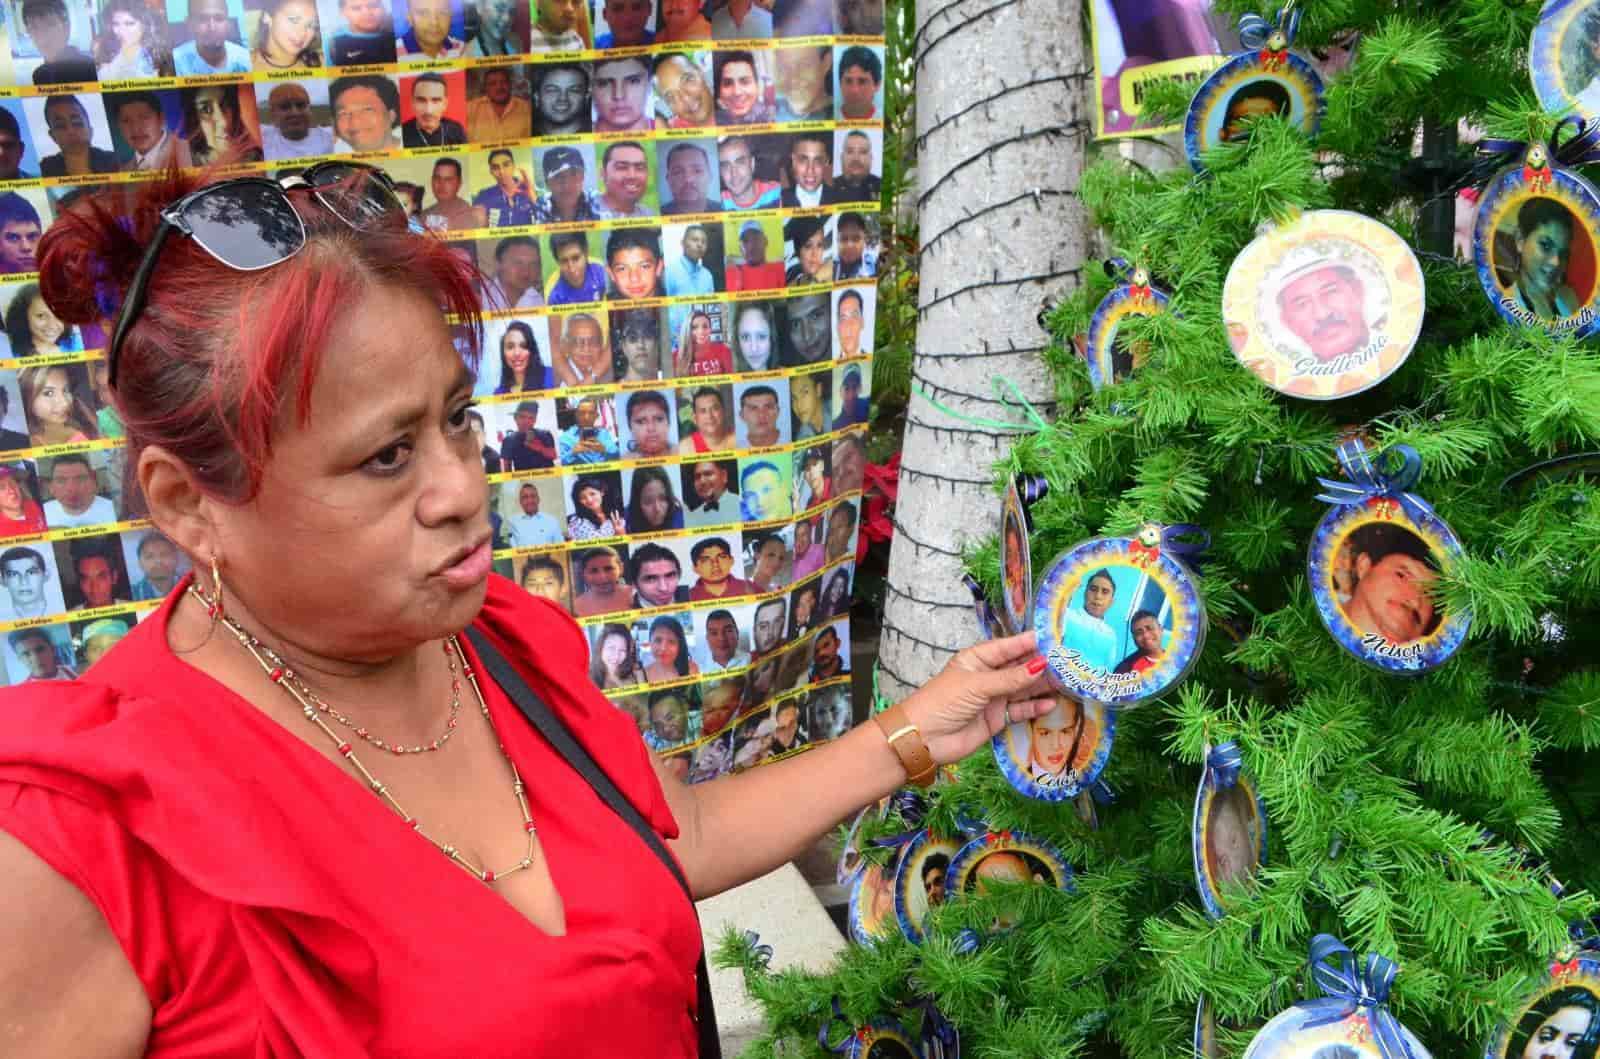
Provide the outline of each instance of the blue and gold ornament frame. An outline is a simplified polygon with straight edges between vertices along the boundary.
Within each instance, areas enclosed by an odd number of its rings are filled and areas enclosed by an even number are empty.
[[[1256,115],[1232,112],[1236,105],[1256,102],[1301,128],[1310,139],[1319,132],[1324,106],[1324,84],[1312,64],[1287,49],[1292,45],[1301,14],[1287,7],[1270,23],[1259,15],[1247,14],[1240,21],[1240,39],[1248,50],[1235,54],[1207,77],[1191,100],[1184,127],[1184,145],[1190,164],[1197,171],[1203,171],[1202,153],[1228,140],[1229,121]]]
[[[1142,267],[1129,270],[1125,261],[1118,259],[1106,263],[1107,270],[1114,274],[1127,272],[1127,278],[1104,296],[1092,316],[1087,334],[1086,357],[1090,381],[1095,390],[1123,381],[1137,365],[1130,364],[1126,371],[1119,373],[1116,364],[1116,332],[1121,322],[1128,317],[1154,315],[1169,310],[1169,296],[1152,285],[1147,271]]]
[[[1026,833],[1014,831],[985,832],[966,843],[951,862],[947,879],[947,900],[959,899],[979,882],[975,869],[985,860],[996,853],[1013,853],[1021,855],[1029,870],[1041,866],[1048,870],[1050,876],[1040,883],[1068,890],[1074,889],[1074,873],[1061,852],[1052,845]],[[1029,857],[1036,863],[1026,864]]]
[[[1600,1009],[1600,952],[1585,949],[1569,959],[1553,961],[1545,978],[1520,1007],[1511,1021],[1496,1028],[1484,1053],[1484,1059],[1519,1059],[1532,1035],[1536,1034],[1540,1025],[1563,1007],[1574,1006],[1563,1001],[1586,1002],[1592,1013]],[[1591,1025],[1585,1034],[1595,1034],[1597,1027]]]
[[[1571,111],[1581,118],[1591,120],[1600,119],[1600,77],[1593,77],[1584,85],[1575,85],[1567,68],[1576,51],[1583,45],[1581,36],[1591,19],[1600,30],[1600,4],[1593,0],[1546,0],[1531,35],[1529,50],[1529,71],[1534,90],[1544,108],[1553,114]]]
[[[1060,695],[1056,709],[1063,709],[1071,702],[1080,711],[1079,734],[1088,729],[1098,730],[1089,759],[1081,769],[1072,769],[1070,752],[1066,769],[1057,782],[1034,776],[1030,764],[1033,721],[1022,721],[1006,725],[991,738],[991,748],[999,770],[1013,788],[1026,797],[1047,802],[1060,802],[1073,799],[1090,788],[1108,763],[1114,744],[1117,710],[1101,703]]]
[[[1565,166],[1600,160],[1600,124],[1568,119],[1561,123],[1550,143],[1528,145],[1495,140],[1487,141],[1480,148],[1492,155],[1516,152],[1520,157],[1491,177],[1479,202],[1473,233],[1474,261],[1480,284],[1495,311],[1511,325],[1541,327],[1551,333],[1587,337],[1600,328],[1596,304],[1600,299],[1600,191],[1578,172]],[[1567,309],[1558,316],[1543,316],[1527,305],[1519,290],[1520,252],[1522,214],[1529,209],[1538,210],[1532,220],[1544,219],[1533,231],[1553,221],[1558,229],[1564,219],[1568,243],[1560,290],[1553,297],[1559,307],[1562,291],[1567,295]],[[1587,279],[1582,292],[1571,284],[1573,267],[1582,267]],[[1563,144],[1558,140],[1565,128],[1576,122],[1577,133]],[[1539,203],[1553,204],[1539,211]]]
[[[1395,446],[1375,459],[1361,440],[1349,440],[1338,445],[1338,459],[1349,480],[1318,479],[1324,490],[1317,498],[1334,505],[1313,531],[1308,558],[1308,577],[1319,616],[1337,643],[1355,657],[1387,672],[1416,675],[1442,665],[1464,644],[1472,622],[1469,613],[1443,613],[1418,638],[1394,642],[1381,633],[1362,630],[1344,608],[1360,590],[1359,583],[1340,585],[1351,573],[1342,553],[1346,546],[1355,547],[1353,535],[1369,527],[1386,527],[1391,543],[1405,546],[1405,533],[1421,541],[1436,572],[1446,572],[1463,550],[1458,537],[1424,500],[1409,491],[1421,476],[1421,457],[1407,446]],[[1380,466],[1398,459],[1401,466],[1391,474]]]
[[[942,854],[949,860],[945,869],[946,885],[949,878],[948,871],[963,843],[953,838],[933,835],[924,828],[907,844],[897,863],[893,885],[895,915],[902,933],[914,944],[921,944],[926,935],[925,923],[927,912],[931,912],[931,907],[926,909],[923,917],[912,916],[911,887],[923,884],[924,866],[929,857]]]
[[[1180,681],[1195,664],[1205,639],[1206,609],[1189,568],[1171,554],[1176,535],[1199,530],[1189,526],[1167,527],[1147,526],[1135,538],[1092,538],[1060,554],[1049,565],[1039,583],[1034,600],[1033,626],[1040,653],[1045,657],[1050,678],[1061,692],[1113,706],[1128,707],[1158,696]],[[1136,575],[1133,586],[1136,601],[1147,598],[1151,585],[1163,594],[1156,615],[1166,635],[1166,646],[1159,659],[1145,667],[1120,673],[1114,671],[1133,660],[1132,654],[1110,665],[1103,665],[1106,656],[1085,660],[1085,652],[1106,622],[1071,604],[1087,580],[1112,569]],[[1137,612],[1125,606],[1119,618],[1133,619]],[[1086,626],[1086,620],[1099,622],[1099,626]],[[1119,639],[1113,653],[1121,652]],[[1073,617],[1080,609],[1085,618]]]
[[[1227,742],[1207,749],[1205,768],[1197,791],[1192,820],[1192,849],[1197,891],[1206,914],[1213,919],[1223,919],[1227,913],[1221,882],[1216,878],[1208,852],[1211,848],[1213,816],[1212,810],[1217,798],[1227,791],[1234,790],[1241,792],[1245,802],[1251,809],[1257,833],[1252,849],[1254,861],[1249,870],[1252,876],[1268,858],[1268,818],[1265,804],[1254,782],[1242,772],[1242,760],[1237,743]]]
[[[895,866],[881,866],[875,863],[870,863],[856,874],[850,885],[847,912],[847,928],[850,939],[859,945],[870,946],[887,939],[898,926],[893,909],[892,889]],[[868,922],[867,896],[864,891],[870,886],[882,886],[890,895],[890,904],[883,919],[875,923]]]
[[[898,1021],[884,1017],[872,1018],[857,1026],[851,1026],[845,1019],[839,1003],[836,998],[833,1003],[833,1016],[824,1022],[818,1033],[817,1042],[826,1051],[852,1059],[921,1059],[923,1052],[920,1046]]]

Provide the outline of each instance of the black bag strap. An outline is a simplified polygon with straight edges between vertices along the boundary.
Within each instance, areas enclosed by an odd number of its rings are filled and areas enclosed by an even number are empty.
[[[490,675],[540,733],[589,784],[599,796],[640,838],[665,865],[682,888],[694,910],[693,894],[676,860],[670,855],[660,837],[597,764],[556,715],[481,631],[469,625],[466,635]],[[703,945],[696,971],[698,1006],[697,1030],[700,1059],[722,1059],[705,954]]]

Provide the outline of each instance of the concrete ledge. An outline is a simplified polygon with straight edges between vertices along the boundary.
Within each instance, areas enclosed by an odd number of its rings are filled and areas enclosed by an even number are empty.
[[[706,945],[710,951],[728,927],[757,931],[762,942],[774,948],[773,967],[826,971],[846,943],[798,869],[789,863],[774,872],[698,905]],[[724,1056],[732,1059],[760,1033],[762,1026],[761,1011],[745,991],[741,971],[711,968],[711,982]]]

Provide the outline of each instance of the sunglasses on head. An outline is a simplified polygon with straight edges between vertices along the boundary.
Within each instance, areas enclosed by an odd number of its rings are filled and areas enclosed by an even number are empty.
[[[174,232],[190,237],[211,256],[233,270],[251,272],[268,268],[292,258],[306,243],[306,226],[287,195],[288,190],[307,187],[321,205],[355,230],[389,228],[399,231],[408,228],[408,216],[388,175],[376,167],[350,162],[323,162],[284,178],[247,177],[211,184],[187,195],[161,210],[161,221],[136,271],[116,321],[107,354],[108,386],[116,388],[120,346],[144,309],[149,282],[164,242]]]

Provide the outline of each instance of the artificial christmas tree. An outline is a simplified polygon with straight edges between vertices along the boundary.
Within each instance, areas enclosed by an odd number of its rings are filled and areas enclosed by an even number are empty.
[[[1255,117],[1201,155],[1201,167],[1157,174],[1107,155],[1085,173],[1081,192],[1112,251],[1141,266],[1171,299],[1166,312],[1122,317],[1115,342],[1134,357],[1127,377],[1095,388],[1077,344],[1102,297],[1123,279],[1086,270],[1086,283],[1050,316],[1059,417],[1017,445],[995,476],[1043,475],[1050,490],[1030,511],[1035,581],[1058,553],[1095,537],[1134,537],[1145,524],[1198,524],[1211,534],[1198,582],[1210,631],[1192,673],[1156,700],[1119,710],[1099,804],[1036,800],[1018,793],[986,752],[931,792],[921,820],[869,816],[857,841],[867,857],[891,864],[907,833],[1028,833],[1060,850],[1074,869],[1070,887],[1002,886],[949,898],[931,913],[922,945],[894,937],[850,951],[831,975],[770,974],[746,944],[730,938],[722,957],[743,964],[773,1027],[757,1053],[810,1054],[835,999],[857,1025],[892,1012],[914,1028],[929,1003],[958,1028],[966,1057],[1191,1056],[1201,999],[1215,1018],[1215,1054],[1235,1057],[1273,1015],[1316,992],[1306,958],[1320,933],[1398,964],[1387,1008],[1434,1056],[1481,1056],[1502,1022],[1516,1023],[1555,960],[1572,956],[1568,925],[1592,916],[1600,869],[1600,649],[1600,488],[1591,482],[1600,461],[1570,458],[1600,449],[1600,355],[1571,328],[1519,327],[1502,318],[1470,263],[1456,259],[1438,207],[1524,153],[1485,162],[1440,131],[1465,126],[1560,155],[1578,129],[1545,110],[1529,88],[1529,46],[1539,7],[1492,0],[1433,0],[1426,4],[1333,0],[1304,6],[1294,46],[1304,52],[1357,35],[1355,62],[1329,79],[1316,139],[1282,116]],[[1371,386],[1306,395],[1268,386],[1241,361],[1223,304],[1229,268],[1266,225],[1283,230],[1312,210],[1347,210],[1393,230],[1418,260],[1426,310],[1415,347]],[[1375,665],[1336,640],[1315,599],[1339,584],[1307,558],[1328,506],[1320,479],[1349,484],[1336,452],[1342,441],[1368,453],[1386,475],[1416,457],[1409,488],[1460,541],[1459,554],[1423,556],[1426,607],[1471,621],[1460,645],[1425,673]],[[1209,918],[1195,889],[1191,813],[1207,747],[1234,741],[1270,820],[1268,853],[1251,880],[1224,888],[1226,915]],[[998,542],[972,547],[970,564],[996,605],[1001,599]],[[1193,93],[1171,87],[1146,97],[1147,118],[1181,118]],[[1600,1025],[1580,1029],[1576,1054],[1591,1055]],[[1579,219],[1572,241],[1597,239]]]

